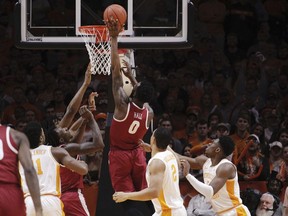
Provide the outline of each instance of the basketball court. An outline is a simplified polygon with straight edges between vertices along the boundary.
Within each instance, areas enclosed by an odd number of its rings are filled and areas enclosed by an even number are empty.
[[[93,47],[89,54],[90,60],[95,60],[97,56],[90,56],[96,53],[101,58],[97,63],[93,63],[95,68],[100,61],[100,69],[96,67],[94,71],[98,71],[102,68],[106,69],[100,73],[109,75],[110,71],[110,66],[109,41],[106,42],[107,47],[99,46],[97,40],[100,38],[92,34],[84,38],[81,32],[81,26],[104,25],[103,18],[103,13],[106,7],[112,4],[120,4],[126,9],[127,15],[127,21],[125,24],[124,30],[118,38],[119,48],[129,50],[120,54],[122,58],[128,58],[131,65],[135,66],[133,50],[142,49],[182,49],[192,47],[192,20],[193,6],[189,0],[177,0],[173,1],[161,0],[128,0],[122,1],[100,0],[46,0],[50,4],[37,4],[32,0],[22,0],[15,5],[15,43],[17,48],[24,49],[87,49],[87,44]],[[111,101],[108,104],[108,114],[105,140],[106,140],[101,171],[101,176],[99,186],[99,192],[96,216],[114,216],[123,215],[120,208],[112,199],[113,190],[111,184],[108,169],[109,134],[110,124],[113,114],[114,107],[110,87],[109,92]],[[103,55],[106,51],[108,54],[103,60]]]

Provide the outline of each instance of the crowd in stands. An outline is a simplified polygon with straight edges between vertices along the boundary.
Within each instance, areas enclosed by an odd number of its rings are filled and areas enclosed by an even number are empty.
[[[240,182],[248,182],[242,189],[257,187],[257,181],[265,183],[265,188],[260,193],[267,192],[266,184],[270,179],[277,179],[281,184],[281,192],[275,194],[282,201],[288,179],[288,20],[288,4],[286,0],[194,0],[195,12],[195,26],[192,26],[194,38],[193,47],[179,50],[162,49],[135,50],[135,60],[138,67],[137,79],[146,79],[153,83],[156,91],[151,105],[155,113],[154,126],[170,128],[173,135],[170,146],[178,153],[194,157],[204,152],[206,147],[212,140],[224,135],[231,135],[237,147],[230,159],[237,165]],[[0,0],[0,107],[4,112],[1,124],[9,124],[21,132],[29,121],[40,121],[45,128],[51,118],[56,120],[62,118],[69,102],[83,81],[84,74],[89,60],[86,50],[19,50],[14,45],[13,9],[15,1]],[[95,90],[100,95],[95,99],[97,108],[95,118],[101,122],[104,132],[103,122],[106,118],[107,105],[112,99],[108,97],[108,78],[95,75],[83,99],[83,105],[87,101],[89,94]],[[191,170],[193,174],[199,176],[199,171]],[[97,164],[97,160],[87,156],[92,161]],[[93,171],[98,175],[97,166]],[[97,182],[98,176],[94,177]]]

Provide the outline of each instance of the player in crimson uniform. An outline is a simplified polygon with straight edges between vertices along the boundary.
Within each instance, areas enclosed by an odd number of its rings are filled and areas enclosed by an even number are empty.
[[[24,170],[25,177],[27,181],[27,185],[29,189],[35,208],[36,216],[42,216],[42,207],[40,199],[40,195],[38,178],[32,162],[28,139],[24,134],[13,129],[9,127],[4,126],[0,124],[0,195],[0,215],[12,216],[13,215],[22,216],[26,216],[26,210],[24,202],[24,198],[20,183],[20,178],[18,168],[19,160],[22,165]]]
[[[146,163],[145,153],[138,143],[139,139],[142,139],[148,129],[149,125],[153,118],[153,110],[148,104],[153,96],[154,88],[148,81],[145,81],[138,83],[132,74],[131,69],[127,62],[123,62],[126,66],[127,70],[122,70],[130,80],[133,87],[132,98],[131,102],[129,97],[124,90],[121,72],[121,66],[118,51],[118,47],[117,38],[120,30],[118,27],[118,21],[112,18],[108,20],[105,20],[108,28],[111,41],[111,59],[112,81],[112,89],[115,105],[114,114],[110,129],[110,141],[109,164],[109,168],[112,185],[115,191],[123,191],[127,192],[138,191],[148,186],[145,179]],[[129,212],[129,215],[137,215],[134,201],[126,201],[123,206],[126,213]]]
[[[60,167],[61,187],[61,193],[62,191],[61,199],[64,204],[64,211],[66,216],[85,216],[89,215],[89,213],[85,200],[83,196],[82,191],[84,187],[83,182],[83,176],[64,167]],[[68,143],[68,147],[69,149],[69,145]]]
[[[61,187],[61,199],[64,204],[64,211],[66,216],[88,216],[89,214],[82,192],[83,187],[83,177],[80,175],[64,167],[60,167]],[[101,151],[104,147],[104,145],[101,133],[92,113],[88,110],[87,106],[82,106],[79,111],[80,115],[83,120],[88,121],[87,126],[89,126],[91,130],[93,139],[91,142],[77,143],[73,143],[63,144],[62,147],[66,149],[70,155],[76,158],[78,157],[78,154],[85,154],[92,153],[97,151]],[[59,127],[55,128],[51,128],[48,133],[47,138],[48,143],[54,146],[58,146],[63,137],[69,137],[70,132],[66,129]]]
[[[104,144],[101,133],[97,124],[94,119],[93,115],[90,111],[95,111],[96,109],[94,98],[98,94],[94,92],[91,98],[89,97],[88,105],[89,105],[89,113],[86,106],[82,106],[79,111],[79,108],[83,103],[83,97],[87,89],[91,82],[91,64],[89,64],[86,71],[84,80],[81,86],[68,105],[64,116],[56,126],[56,128],[50,128],[47,138],[49,144],[53,146],[58,146],[61,144],[67,144],[62,146],[67,150],[70,155],[76,158],[78,154],[86,154],[104,150]],[[83,188],[83,177],[65,168],[61,168],[60,171],[62,195],[61,194],[61,199],[64,204],[64,211],[67,216],[85,216],[89,215],[83,195],[81,191]],[[90,127],[92,132],[93,140],[92,142],[79,143],[81,142],[86,125]],[[81,116],[77,121],[73,121],[78,110]]]

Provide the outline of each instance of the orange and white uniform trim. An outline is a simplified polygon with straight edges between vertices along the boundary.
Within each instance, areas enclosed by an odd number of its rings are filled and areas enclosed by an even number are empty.
[[[36,148],[31,150],[33,164],[37,174],[39,183],[41,199],[43,210],[43,214],[47,216],[62,216],[66,214],[63,211],[63,204],[60,199],[61,191],[60,168],[61,165],[56,161],[52,154],[51,150],[51,146],[41,145]],[[23,168],[19,162],[19,171],[21,178],[21,184],[25,199],[26,211],[27,215],[31,215],[31,216],[35,214],[34,205],[28,189],[27,183],[26,182]]]
[[[51,146],[42,145],[32,150],[31,149],[31,153],[34,167],[36,171],[38,177],[40,189],[40,194],[43,195],[51,195],[60,196],[61,194],[60,170],[60,165],[54,158],[51,152]],[[22,188],[24,193],[24,197],[30,196],[30,195],[25,179],[24,171],[22,167],[21,165],[19,170],[21,177]]]
[[[161,193],[159,197],[152,200],[155,210],[154,216],[187,216],[186,210],[183,204],[183,200],[180,193],[179,184],[179,177],[178,166],[177,161],[175,157],[170,151],[166,150],[166,151],[157,153],[149,160],[148,164],[148,168],[146,172],[146,176],[148,187],[150,183],[149,168],[150,164],[154,159],[158,159],[162,161],[165,165],[166,169],[165,170],[164,176]]]
[[[238,176],[236,171],[236,176],[232,179],[227,180],[223,187],[215,194],[214,195],[211,200],[211,204],[213,209],[217,214],[217,215],[226,216],[250,216],[250,213],[247,207],[242,204],[242,201],[240,197],[240,190],[238,182]],[[219,166],[224,163],[231,163],[232,165],[232,162],[226,159],[222,159],[216,166],[212,166],[212,164],[211,159],[209,159],[204,163],[203,167],[203,171],[204,183],[208,185],[209,185],[211,181],[215,178],[216,174],[216,171]]]

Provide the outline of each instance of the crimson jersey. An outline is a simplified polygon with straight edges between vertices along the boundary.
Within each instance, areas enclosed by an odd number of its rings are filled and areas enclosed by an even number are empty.
[[[113,117],[110,129],[110,149],[118,149],[129,150],[137,148],[138,144],[138,140],[143,138],[148,129],[148,109],[145,107],[141,108],[132,102],[128,104],[127,113],[123,120],[118,120]]]
[[[18,170],[18,150],[19,148],[17,144],[15,143],[10,134],[10,127],[7,127],[0,125],[0,170],[2,170],[0,173],[0,183],[11,184],[16,184],[20,186],[20,176]]]
[[[63,202],[65,215],[70,216],[88,216],[89,212],[86,205],[85,200],[81,191],[84,187],[83,182],[83,176],[78,174],[79,173],[74,172],[69,169],[64,167],[60,167],[61,189],[62,194],[61,195],[61,201]],[[78,155],[76,159],[79,159]]]
[[[83,176],[82,176],[79,174],[70,170],[70,169],[64,167],[60,167],[61,188],[61,190],[62,194],[63,193],[70,190],[81,189],[83,189],[84,188],[83,183]]]

